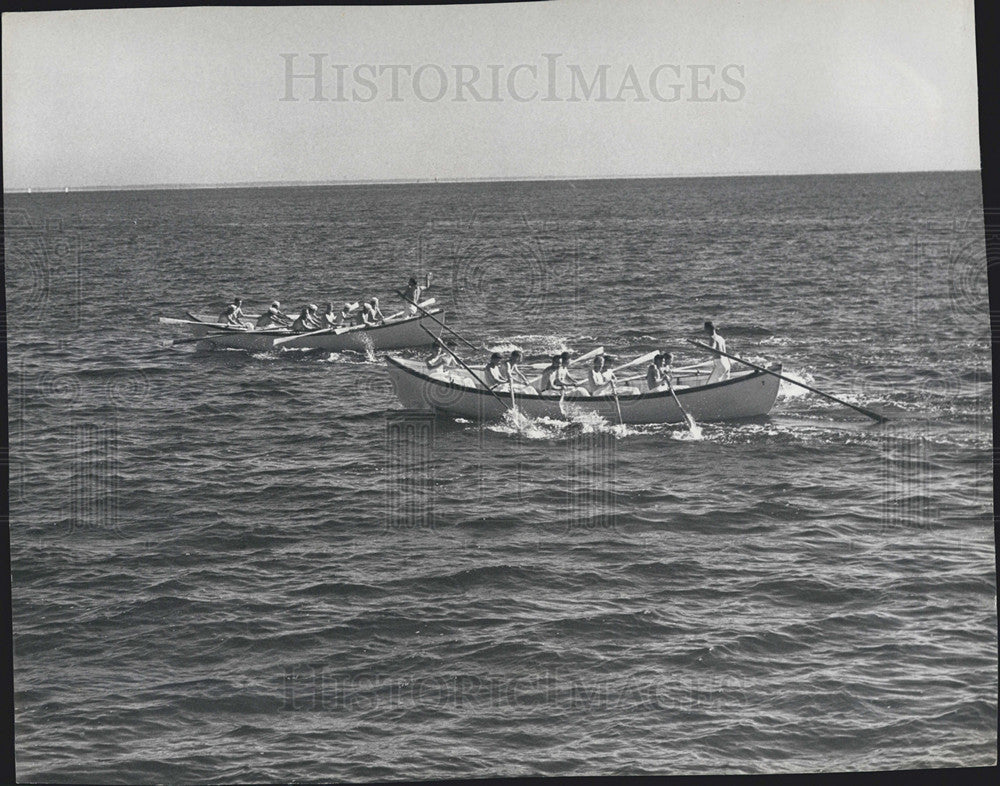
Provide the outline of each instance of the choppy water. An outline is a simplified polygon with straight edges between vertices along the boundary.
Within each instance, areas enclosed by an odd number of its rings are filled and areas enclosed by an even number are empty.
[[[5,211],[10,354],[11,526],[17,765],[20,779],[77,782],[350,780],[546,774],[762,772],[982,765],[995,762],[997,675],[989,335],[979,176],[950,174],[7,195]],[[477,424],[403,417],[379,357],[288,352],[277,356],[196,352],[155,317],[221,308],[233,295],[293,305],[377,294],[390,304],[392,287],[428,267],[435,272],[433,294],[464,333],[489,345],[538,353],[595,346],[625,357],[665,345],[694,360],[684,339],[711,317],[737,353],[781,362],[797,377],[894,417],[885,427],[797,388],[784,386],[770,418],[739,424],[705,424],[699,441],[677,426],[618,429],[600,421]]]

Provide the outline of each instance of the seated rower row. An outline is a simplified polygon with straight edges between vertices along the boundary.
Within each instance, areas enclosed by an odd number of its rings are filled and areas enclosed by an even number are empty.
[[[279,300],[273,301],[266,312],[259,317],[255,323],[251,323],[242,309],[242,299],[237,298],[220,317],[219,321],[233,327],[261,329],[275,327],[289,328],[296,333],[329,328],[362,326],[375,327],[385,323],[386,318],[380,308],[378,297],[374,297],[369,301],[359,304],[345,303],[338,315],[332,302],[328,303],[326,312],[320,313],[316,304],[309,304],[303,307],[296,319],[282,312]]]

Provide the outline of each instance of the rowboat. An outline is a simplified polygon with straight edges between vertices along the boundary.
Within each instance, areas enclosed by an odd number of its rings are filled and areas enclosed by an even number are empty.
[[[682,423],[685,419],[676,401],[698,421],[720,421],[763,416],[772,410],[781,380],[772,374],[781,372],[781,363],[775,363],[767,370],[735,371],[724,381],[708,383],[708,372],[694,373],[678,379],[685,384],[675,384],[676,402],[668,389],[645,391],[633,386],[619,386],[617,400],[613,394],[591,396],[583,388],[574,388],[562,395],[549,391],[540,394],[532,387],[515,384],[513,401],[519,410],[532,417],[564,418],[573,413],[594,413],[613,423],[618,423],[618,404],[623,424]],[[485,389],[480,378],[473,380],[468,370],[429,370],[425,362],[388,355],[385,361],[397,396],[405,408],[482,421],[499,419],[511,405],[511,390],[505,385],[492,391]]]
[[[425,314],[396,319],[374,327],[360,325],[320,332],[314,331],[298,334],[284,328],[244,329],[228,327],[218,322],[217,316],[189,313],[190,320],[169,320],[189,327],[194,337],[201,338],[207,347],[234,349],[257,352],[279,349],[315,349],[336,352],[348,350],[359,352],[402,349],[429,345],[441,334],[442,326]],[[439,320],[444,320],[443,310],[436,309],[427,312]]]

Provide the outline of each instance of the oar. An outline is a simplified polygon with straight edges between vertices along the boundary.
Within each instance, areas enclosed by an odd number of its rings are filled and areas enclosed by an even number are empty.
[[[277,346],[285,343],[289,341],[304,337],[309,337],[323,334],[332,333],[338,335],[342,333],[347,332],[353,328],[349,327],[330,327],[295,334],[275,339],[272,346]]]
[[[569,361],[568,365],[587,360],[598,355],[604,355],[604,347],[600,346],[591,351]],[[538,374],[529,381],[529,385],[536,386],[544,374]],[[532,368],[539,368],[546,369],[550,367],[551,363],[540,365],[532,364]]]
[[[388,317],[383,321],[388,322],[392,320],[397,319],[406,315],[406,311],[402,310],[393,314]],[[433,298],[430,298],[426,300],[421,302],[420,306],[425,308],[435,304],[437,299]]]
[[[480,351],[480,347],[477,347],[455,331],[436,318],[419,305],[408,299],[400,291],[394,291],[400,298],[409,303],[419,310],[423,315],[429,318],[440,326],[448,331],[475,351]]]
[[[584,354],[570,360],[568,365],[571,365],[591,359],[599,355],[603,355],[605,350],[603,346],[600,346]],[[535,369],[546,369],[551,363],[533,363],[528,367]]]
[[[709,346],[687,338],[688,343],[698,347],[734,360],[758,371],[769,374],[790,383],[804,388],[823,397],[850,408],[878,422],[887,422],[888,418],[880,414],[831,395],[807,384],[786,376]]]
[[[465,362],[428,329],[422,325],[420,326],[427,334],[441,345],[470,375],[474,382],[478,382],[506,409],[508,409],[507,404],[482,380],[471,370]]]
[[[619,420],[619,424],[623,426],[623,419],[618,395],[614,378],[612,377],[610,381]]]
[[[242,329],[233,325],[218,323],[210,323],[197,320],[187,320],[163,317],[159,317],[159,322],[163,324],[178,325],[196,325],[204,327],[208,327],[219,330],[225,330]]]
[[[675,392],[669,377],[668,375],[666,378],[667,385],[672,397],[682,414],[687,424],[689,431],[694,434],[697,427],[693,417],[683,408]]]
[[[659,352],[658,350],[654,350],[646,354],[636,358],[611,370],[611,373],[616,372],[629,367],[651,361]]]
[[[232,328],[227,328],[220,326],[216,326],[222,329],[217,332],[196,337],[174,340],[171,344],[176,345],[194,343],[200,341],[211,341],[217,338],[221,338],[225,335],[234,333],[238,335],[284,332],[285,328],[268,328],[245,330],[240,330]]]
[[[158,320],[161,324],[176,325],[188,325],[193,324],[202,325],[209,324],[196,320],[182,319],[163,317],[159,317]]]

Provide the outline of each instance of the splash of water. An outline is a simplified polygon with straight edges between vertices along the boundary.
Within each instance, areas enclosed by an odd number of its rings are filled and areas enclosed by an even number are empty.
[[[808,390],[798,385],[792,384],[782,380],[779,387],[778,399],[783,401],[800,398],[811,394]],[[812,375],[807,372],[799,372],[783,369],[781,373],[791,379],[800,382],[815,386],[815,381]]]
[[[679,441],[702,441],[704,438],[702,427],[695,422],[691,422],[693,424],[682,429],[676,429],[670,432],[670,438]]]

